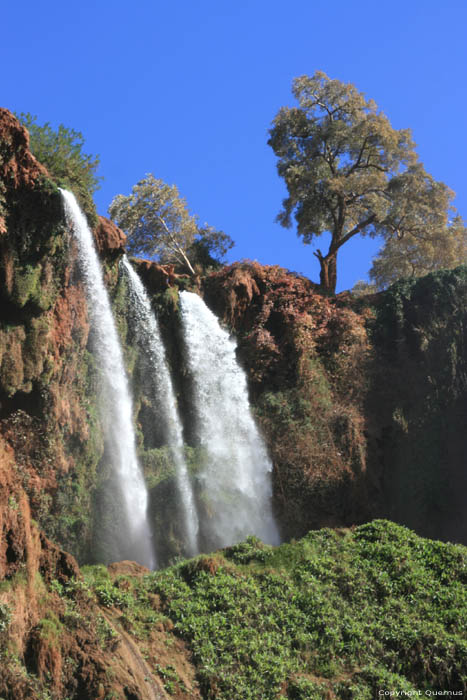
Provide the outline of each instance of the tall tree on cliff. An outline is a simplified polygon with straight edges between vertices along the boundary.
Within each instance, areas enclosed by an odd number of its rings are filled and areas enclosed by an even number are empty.
[[[324,233],[330,233],[330,244],[326,255],[319,248],[314,252],[320,263],[320,283],[325,291],[334,293],[337,280],[337,258],[339,249],[357,234],[401,239],[407,234],[429,236],[446,226],[450,199],[453,195],[446,185],[433,179],[418,161],[409,129],[395,130],[385,115],[378,111],[376,104],[357,91],[354,85],[331,79],[321,71],[311,76],[302,76],[293,81],[293,93],[300,107],[281,108],[273,122],[268,143],[279,158],[277,166],[279,175],[284,178],[289,193],[277,218],[284,227],[290,227],[293,214],[297,223],[297,234],[308,244]]]

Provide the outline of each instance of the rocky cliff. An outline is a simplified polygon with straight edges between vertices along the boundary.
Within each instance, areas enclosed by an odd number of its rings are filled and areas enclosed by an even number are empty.
[[[78,565],[110,560],[105,531],[110,531],[103,435],[96,402],[97,373],[90,347],[90,330],[83,287],[76,269],[73,243],[66,226],[58,187],[29,151],[27,133],[9,112],[0,109],[0,655],[0,696],[7,698],[160,698],[170,691],[176,697],[216,697],[216,682],[198,685],[203,673],[192,666],[200,661],[174,628],[173,591],[146,581],[147,572],[131,563],[89,570],[83,579]],[[160,320],[183,417],[191,469],[196,470],[197,456],[180,332],[178,289],[191,285],[238,338],[238,356],[248,375],[252,403],[274,463],[274,506],[284,538],[301,537],[311,528],[352,526],[377,517],[389,517],[431,537],[467,543],[467,524],[462,502],[466,484],[467,353],[467,270],[463,268],[396,285],[383,294],[356,301],[349,293],[325,298],[310,281],[278,268],[240,262],[191,283],[168,268],[142,260],[137,264]],[[174,478],[157,425],[158,411],[145,390],[142,362],[132,341],[132,328],[126,312],[125,283],[117,267],[124,248],[124,235],[109,221],[100,217],[94,234],[125,349],[126,366],[133,380],[140,457],[150,490],[152,518],[159,524],[161,558],[167,562],[180,552],[180,531],[170,517],[174,496]],[[183,581],[191,586],[198,575],[215,575],[220,563],[206,557],[196,570],[180,569]]]
[[[382,294],[356,299],[346,292],[333,298],[323,297],[312,283],[276,267],[262,267],[256,264],[235,264],[205,279],[203,286],[206,300],[239,338],[239,354],[248,372],[254,403],[274,459],[276,504],[286,536],[302,536],[309,528],[359,523],[374,517],[387,517],[412,527],[423,535],[467,544],[466,519],[462,503],[467,484],[466,391],[467,267],[444,271],[417,280],[401,281]]]

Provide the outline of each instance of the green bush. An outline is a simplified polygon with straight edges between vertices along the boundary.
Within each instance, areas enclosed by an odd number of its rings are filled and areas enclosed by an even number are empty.
[[[186,563],[147,577],[145,586],[161,597],[163,611],[175,622],[175,632],[190,644],[203,697],[218,700],[243,699],[272,700],[280,695],[294,700],[333,697],[343,700],[371,700],[382,687],[397,690],[431,689],[465,690],[467,686],[467,645],[463,636],[467,625],[467,548],[423,539],[406,528],[384,521],[375,521],[351,531],[313,530],[300,542],[269,548],[254,538],[216,554],[216,567],[192,566],[188,577]]]
[[[102,178],[97,176],[96,172],[99,165],[99,157],[83,153],[84,141],[82,134],[61,124],[55,130],[48,122],[42,125],[37,124],[37,117],[27,113],[21,113],[16,115],[22,124],[28,129],[30,137],[30,148],[35,157],[46,167],[52,177],[59,186],[72,191],[93,225],[97,220],[95,207],[92,197],[100,185]]]

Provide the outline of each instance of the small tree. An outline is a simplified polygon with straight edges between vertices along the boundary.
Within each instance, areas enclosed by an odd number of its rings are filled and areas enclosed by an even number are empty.
[[[190,247],[188,252],[190,259],[194,265],[197,264],[204,268],[209,268],[218,267],[223,264],[225,255],[234,246],[234,242],[230,236],[223,231],[215,228],[207,224],[198,229],[195,239]]]
[[[45,166],[58,185],[73,192],[84,210],[92,219],[96,217],[95,207],[92,196],[99,187],[102,178],[97,176],[96,172],[99,165],[99,157],[83,153],[84,141],[81,133],[60,124],[56,130],[51,127],[50,122],[43,125],[37,124],[37,117],[27,113],[21,113],[16,116],[28,130],[30,137],[30,148],[35,157]]]
[[[400,240],[393,238],[388,239],[373,261],[370,271],[370,276],[378,289],[383,289],[403,277],[418,277],[439,269],[448,269],[456,267],[467,262],[467,229],[461,217],[457,215],[450,224],[444,227],[433,235],[414,235],[408,234]]]
[[[408,233],[415,235],[422,230],[427,237],[446,225],[449,203],[452,193],[443,183],[436,183],[417,160],[410,130],[394,130],[385,115],[378,111],[375,102],[367,100],[353,85],[330,79],[320,71],[311,77],[303,76],[293,81],[293,93],[300,107],[281,109],[275,118],[268,142],[278,157],[278,174],[285,179],[288,193],[277,221],[289,228],[293,214],[297,223],[297,233],[308,244],[326,232],[330,234],[330,246],[324,255],[319,248],[314,252],[320,263],[320,281],[324,290],[334,293],[337,279],[337,258],[339,249],[357,234],[402,239]]]
[[[149,174],[132,188],[132,192],[129,196],[117,195],[110,204],[109,215],[128,235],[127,248],[132,255],[145,255],[156,258],[163,262],[175,262],[187,268],[191,274],[196,274],[189,256],[193,254],[195,263],[197,255],[220,252],[224,254],[234,244],[228,235],[209,226],[198,228],[196,217],[191,215],[188,210],[186,200],[182,198],[176,186],[167,184]]]

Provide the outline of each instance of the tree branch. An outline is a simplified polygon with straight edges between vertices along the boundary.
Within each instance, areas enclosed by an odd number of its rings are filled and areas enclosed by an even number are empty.
[[[182,264],[186,264],[192,275],[196,274],[185,252],[182,247],[178,243],[174,235],[170,230],[167,225],[164,219],[159,215],[157,217],[163,226],[168,236],[169,240],[172,245],[172,251],[176,254],[181,256],[182,260],[178,259]]]
[[[365,137],[363,143],[356,161],[350,169],[346,175],[346,177],[347,177],[353,173],[360,165],[361,159],[362,159],[364,150],[366,146],[367,140],[368,142],[368,137]]]
[[[320,263],[325,259],[320,249],[317,249],[317,251],[313,251],[313,255],[315,255],[320,262]]]
[[[330,252],[337,251],[340,247],[350,239],[359,233],[365,228],[375,221],[377,215],[373,214],[361,222],[350,231],[341,238],[335,246],[331,242]]]

